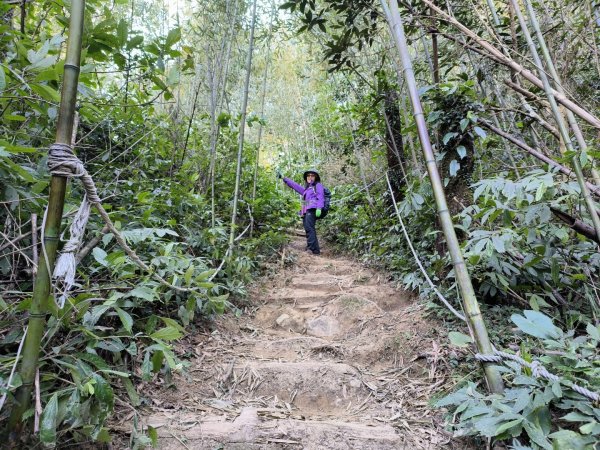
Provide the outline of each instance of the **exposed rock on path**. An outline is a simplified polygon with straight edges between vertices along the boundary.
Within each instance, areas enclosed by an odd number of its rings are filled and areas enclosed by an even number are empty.
[[[441,429],[439,412],[430,410],[429,397],[447,383],[446,366],[442,359],[435,326],[423,319],[421,309],[407,293],[393,288],[381,275],[348,259],[324,252],[319,258],[303,251],[304,241],[299,238],[286,249],[287,256],[296,261],[256,287],[252,296],[252,310],[240,318],[230,316],[220,319],[213,332],[193,337],[184,347],[195,354],[186,375],[176,377],[173,384],[153,396],[154,404],[142,422],[157,429],[162,449],[378,449],[464,449],[468,445],[452,441]]]

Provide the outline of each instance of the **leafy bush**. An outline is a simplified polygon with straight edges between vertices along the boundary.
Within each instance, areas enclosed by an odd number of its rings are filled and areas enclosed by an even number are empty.
[[[572,330],[565,332],[554,325],[551,318],[539,312],[528,310],[523,315],[513,314],[512,320],[522,332],[534,337],[523,339],[520,346],[520,356],[527,361],[538,360],[549,372],[559,376],[562,382],[554,382],[532,376],[531,370],[509,360],[500,368],[508,385],[503,395],[486,395],[479,392],[476,385],[472,383],[438,401],[435,405],[449,409],[448,417],[457,436],[471,435],[492,438],[497,441],[511,439],[513,449],[539,449],[556,450],[591,449],[600,442],[600,409],[589,399],[574,391],[570,386],[574,383],[596,392],[600,392],[600,349],[600,327],[588,323],[584,333],[577,334]]]

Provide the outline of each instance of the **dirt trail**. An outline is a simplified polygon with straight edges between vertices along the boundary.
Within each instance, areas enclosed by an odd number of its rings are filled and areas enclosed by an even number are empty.
[[[230,316],[219,320],[213,331],[195,336],[179,350],[193,353],[186,375],[176,377],[168,387],[160,388],[153,397],[154,404],[142,422],[157,428],[161,449],[409,449],[464,449],[468,445],[451,440],[441,429],[439,412],[430,410],[428,397],[447,382],[447,370],[438,341],[436,327],[422,317],[421,309],[407,293],[393,288],[382,275],[346,258],[335,256],[326,250],[318,258],[304,251],[305,239],[297,238],[286,249],[286,256],[297,260],[271,278],[263,280],[252,295],[252,310],[240,318]]]

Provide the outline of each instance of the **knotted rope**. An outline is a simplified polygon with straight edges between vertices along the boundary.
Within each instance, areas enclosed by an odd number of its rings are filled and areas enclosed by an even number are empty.
[[[78,178],[82,181],[86,193],[69,229],[70,237],[56,263],[52,276],[55,288],[61,292],[57,300],[58,307],[63,308],[68,294],[75,282],[76,268],[76,255],[81,245],[89,217],[92,204],[99,204],[100,200],[93,180],[81,162],[75,155],[71,146],[67,144],[55,143],[50,147],[48,157],[48,167],[52,175],[70,178]]]
[[[596,402],[600,401],[600,394],[587,389],[569,381],[565,380],[558,376],[547,371],[539,361],[533,361],[530,363],[517,355],[501,351],[494,349],[494,355],[475,354],[475,358],[481,361],[488,362],[502,362],[506,359],[514,361],[521,365],[530,369],[535,378],[543,377],[551,381],[558,382],[564,384],[580,394]]]

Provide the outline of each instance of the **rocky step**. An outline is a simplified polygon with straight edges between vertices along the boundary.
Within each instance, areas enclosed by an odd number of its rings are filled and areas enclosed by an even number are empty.
[[[160,414],[149,417],[146,424],[156,429],[159,437],[159,449],[172,450],[186,448],[213,450],[219,448],[230,450],[255,450],[297,449],[316,450],[320,449],[337,450],[359,449],[364,450],[401,450],[405,448],[403,435],[398,433],[396,429],[388,425],[358,423],[334,420],[326,421],[318,421],[291,419],[270,419],[259,414],[260,410],[252,407],[245,407],[234,421],[228,421],[222,416],[175,415],[170,418]]]
[[[325,361],[283,362],[264,362],[250,361],[245,364],[233,366],[233,370],[223,369],[227,376],[226,382],[230,384],[229,395],[233,402],[247,402],[253,399],[272,399],[287,404],[294,413],[307,417],[334,417],[340,415],[359,415],[364,419],[370,420],[373,415],[384,414],[384,408],[372,398],[376,387],[372,384],[364,381],[360,372],[355,368],[346,364]]]

